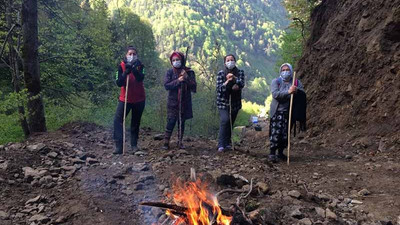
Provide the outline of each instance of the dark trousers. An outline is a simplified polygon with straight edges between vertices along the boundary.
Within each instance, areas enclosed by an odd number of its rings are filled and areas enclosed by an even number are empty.
[[[231,144],[231,125],[229,115],[229,109],[219,109],[220,120],[219,137],[218,147],[223,147],[225,148],[226,146]],[[232,111],[231,116],[232,123],[233,125],[235,121],[238,114],[239,110],[235,111]]]
[[[138,140],[141,117],[145,107],[145,101],[141,101],[143,102],[133,103],[127,103],[126,113],[125,117],[126,117],[132,109],[131,132],[131,146],[136,146]],[[124,102],[120,101],[118,103],[116,112],[114,120],[114,139],[117,145],[121,145],[122,147],[123,141],[123,124]]]
[[[167,122],[166,131],[168,134],[172,134],[174,128],[176,123],[178,123],[178,139],[181,140],[183,136],[185,128],[185,119],[182,119],[182,125],[181,130],[179,130],[180,126],[181,126],[179,118],[167,118]]]

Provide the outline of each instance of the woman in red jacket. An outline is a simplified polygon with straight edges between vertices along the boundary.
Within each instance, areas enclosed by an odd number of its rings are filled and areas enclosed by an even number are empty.
[[[143,83],[144,77],[144,66],[138,58],[136,49],[128,45],[126,55],[118,67],[118,71],[116,77],[116,83],[121,89],[118,104],[114,121],[114,137],[116,148],[113,154],[122,154],[123,146],[123,129],[124,109],[127,77],[129,77],[129,82],[127,96],[127,101],[126,116],[132,109],[131,132],[131,149],[133,152],[138,150],[137,146],[138,142],[139,129],[141,117],[145,106],[145,91]]]

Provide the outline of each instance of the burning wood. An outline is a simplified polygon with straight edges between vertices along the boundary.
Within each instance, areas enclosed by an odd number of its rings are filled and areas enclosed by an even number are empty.
[[[161,224],[167,224],[168,220],[172,220],[171,225],[222,225],[245,224],[252,224],[251,220],[247,218],[244,212],[239,206],[241,198],[246,198],[252,190],[252,179],[249,192],[242,190],[230,190],[232,189],[223,190],[217,194],[214,195],[209,192],[206,184],[201,182],[200,179],[193,181],[195,177],[195,171],[191,170],[191,181],[185,183],[178,180],[173,187],[173,193],[171,197],[175,204],[171,204],[156,202],[144,202],[139,204],[141,205],[155,207],[166,209],[166,214],[170,218]],[[226,192],[242,193],[237,199],[236,204],[229,210],[224,209],[219,205],[217,197]]]

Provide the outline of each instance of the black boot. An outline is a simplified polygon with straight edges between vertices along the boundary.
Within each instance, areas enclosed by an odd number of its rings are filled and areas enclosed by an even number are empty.
[[[279,160],[286,161],[287,161],[287,156],[284,154],[283,153],[284,149],[279,149],[278,152],[278,156],[277,156]]]
[[[115,144],[116,146],[114,147],[116,147],[113,153],[113,154],[118,155],[123,153],[123,146],[122,142],[118,142],[118,140]]]
[[[137,144],[138,142],[137,138],[136,137],[132,137],[131,144],[131,152],[134,153],[140,150]]]
[[[164,143],[162,147],[163,150],[168,150],[169,148],[170,139],[172,134],[173,133],[167,132],[165,132],[164,141]]]
[[[274,149],[270,149],[270,154],[268,156],[268,160],[272,163],[276,163],[277,161],[276,150]]]

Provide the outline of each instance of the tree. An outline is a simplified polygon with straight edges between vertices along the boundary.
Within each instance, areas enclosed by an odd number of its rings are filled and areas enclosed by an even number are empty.
[[[10,73],[12,74],[13,85],[15,93],[19,94],[21,90],[20,83],[20,69],[19,63],[20,61],[18,55],[19,55],[20,39],[20,32],[18,32],[18,42],[16,47],[14,43],[13,36],[12,34],[8,39],[9,55],[8,63],[9,62]],[[6,20],[8,29],[12,32],[13,27],[16,26],[21,27],[18,23],[20,21],[14,22],[13,20],[12,13],[13,13],[12,9],[14,8],[13,0],[8,0],[6,3]],[[19,120],[25,136],[28,136],[30,133],[29,127],[26,118],[25,113],[25,109],[22,102],[17,102],[18,106]]]
[[[37,0],[23,0],[22,5],[22,20],[23,42],[23,51],[22,51],[24,74],[24,79],[28,94],[28,101],[27,105],[28,111],[28,124],[31,132],[44,132],[47,130],[43,103],[41,94],[40,73],[39,69],[38,46],[38,9]]]

